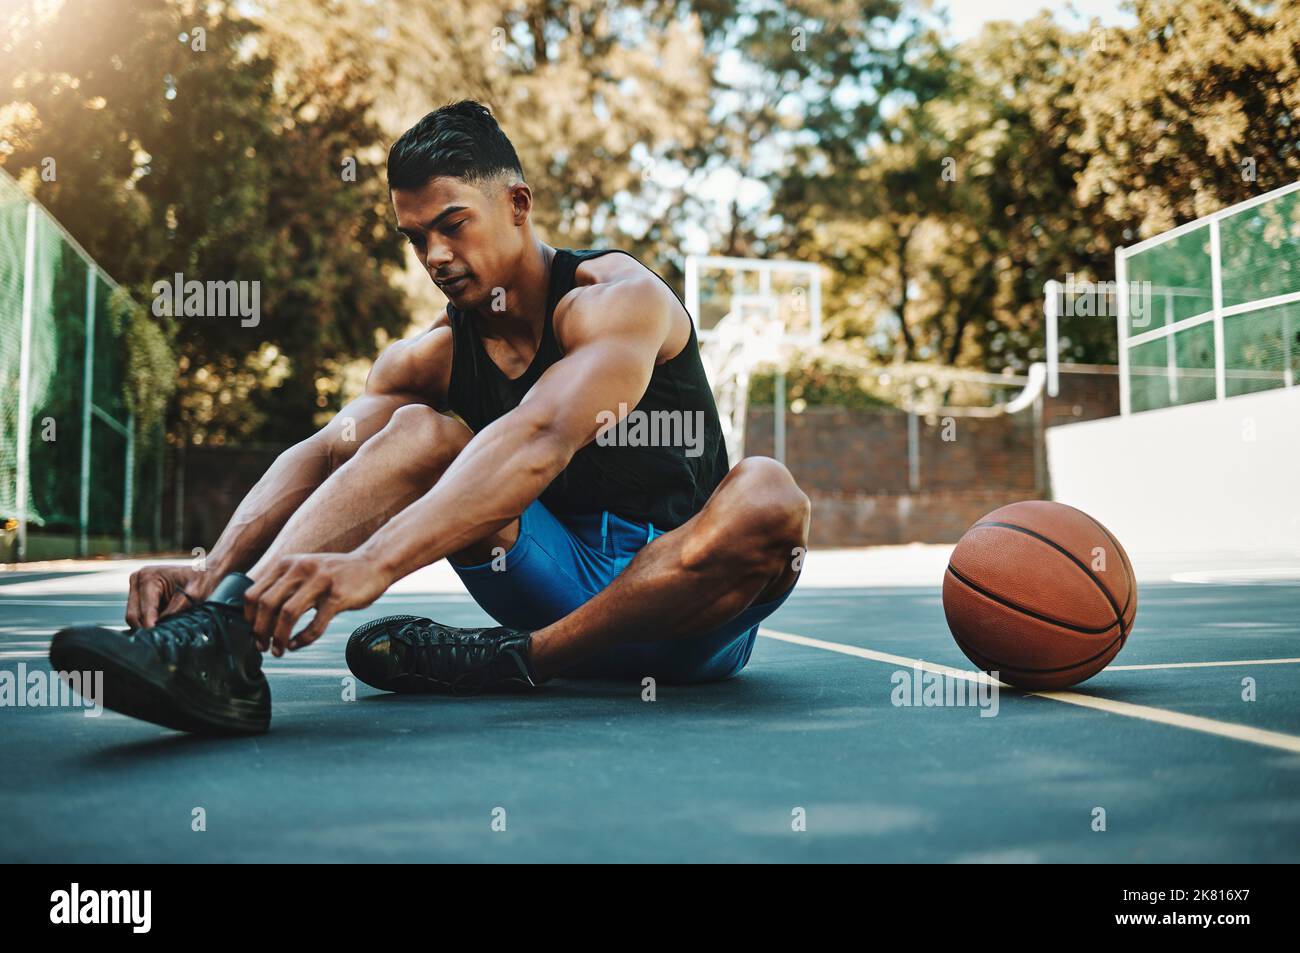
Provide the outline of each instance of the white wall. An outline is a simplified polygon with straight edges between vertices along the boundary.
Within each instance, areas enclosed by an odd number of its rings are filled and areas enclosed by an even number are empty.
[[[1111,529],[1130,552],[1285,549],[1300,551],[1300,386],[1286,389],[1050,428],[1046,434],[1053,498],[1088,512]]]

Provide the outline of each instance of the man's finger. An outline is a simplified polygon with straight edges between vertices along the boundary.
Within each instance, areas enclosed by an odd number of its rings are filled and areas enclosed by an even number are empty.
[[[273,642],[280,647],[282,652],[289,644],[294,626],[299,618],[316,604],[320,596],[327,592],[330,584],[329,580],[318,574],[306,580],[286,602],[281,611],[272,635]]]
[[[151,575],[142,582],[140,597],[140,628],[151,628],[156,625],[160,606],[163,600],[165,593],[163,581],[157,575]]]
[[[166,605],[159,618],[164,619],[170,615],[174,615],[190,606],[190,601],[181,594],[178,591]]]
[[[132,629],[138,628],[139,616],[140,592],[139,571],[131,575],[129,582],[129,591],[125,617],[126,624]]]
[[[252,628],[264,650],[273,647],[273,637],[284,605],[296,591],[299,583],[295,569],[291,568],[263,591],[253,604],[255,609],[255,616]]]
[[[330,598],[317,607],[316,616],[309,625],[289,642],[289,649],[293,651],[309,645],[318,639],[324,632],[336,613],[335,604]]]
[[[257,602],[273,580],[279,578],[279,563],[273,563],[267,570],[259,574],[260,578],[244,593],[244,616],[251,626],[255,624],[257,612]]]

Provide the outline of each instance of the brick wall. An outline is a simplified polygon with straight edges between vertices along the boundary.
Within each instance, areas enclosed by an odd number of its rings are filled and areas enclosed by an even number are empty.
[[[1011,501],[1049,496],[1040,457],[1042,440],[1031,412],[988,418],[957,418],[947,441],[943,421],[918,419],[918,467],[914,483],[909,464],[907,415],[896,411],[854,411],[841,408],[810,408],[801,414],[787,414],[787,464],[813,501],[812,546],[841,546],[956,541],[969,525],[989,511]],[[183,549],[211,546],[241,500],[284,448],[190,447],[185,454]],[[1061,392],[1057,398],[1044,397],[1042,417],[1045,426],[1118,414],[1118,384],[1114,373],[1068,373],[1061,376]],[[745,447],[750,456],[773,453],[773,416],[770,407],[749,408]],[[164,538],[174,541],[174,485],[170,483],[164,502]]]
[[[986,491],[932,491],[915,494],[868,494],[850,495],[811,493],[813,507],[810,544],[814,548],[921,543],[953,543],[979,518],[998,507],[1032,495],[1004,489]]]
[[[786,416],[786,464],[813,501],[812,546],[841,546],[956,541],[973,522],[991,510],[1016,500],[1049,497],[1042,436],[1032,410],[989,418],[958,417],[948,426],[940,419],[917,419],[917,456],[915,473],[909,462],[908,416],[898,411],[813,408]],[[1118,379],[1112,369],[1078,368],[1072,372],[1069,365],[1063,366],[1058,397],[1043,396],[1042,427],[1115,415],[1119,409]],[[774,444],[772,408],[750,407],[746,422],[746,455],[772,455]]]
[[[969,490],[975,487],[1005,487],[1030,496],[1037,491],[1035,460],[1036,431],[1031,413],[990,418],[952,418],[950,424],[917,418],[917,466],[914,484],[909,459],[908,416],[901,412],[812,407],[800,414],[786,413],[786,462],[805,491],[833,494]],[[746,418],[746,455],[772,455],[774,447],[773,414],[771,408],[750,408]]]

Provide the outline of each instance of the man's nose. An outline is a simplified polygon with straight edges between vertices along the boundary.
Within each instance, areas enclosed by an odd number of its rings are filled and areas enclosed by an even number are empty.
[[[427,269],[431,275],[434,275],[452,261],[452,256],[449,250],[435,246],[431,246],[428,251],[425,262]]]

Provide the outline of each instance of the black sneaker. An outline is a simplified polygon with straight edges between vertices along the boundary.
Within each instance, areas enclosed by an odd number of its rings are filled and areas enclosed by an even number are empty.
[[[50,665],[57,671],[104,671],[103,704],[112,710],[181,731],[209,734],[248,734],[268,731],[271,713],[270,693],[252,631],[244,617],[244,594],[253,581],[241,573],[226,575],[215,591],[204,603],[159,621],[153,628],[123,631],[94,626],[75,626],[58,631],[51,644]]]
[[[531,633],[502,627],[484,628],[459,628],[435,623],[431,619],[407,615],[394,615],[371,621],[354,630],[347,645],[346,658],[350,670],[366,684],[384,691],[432,693],[472,694],[484,691],[518,690],[536,687],[527,659]]]

